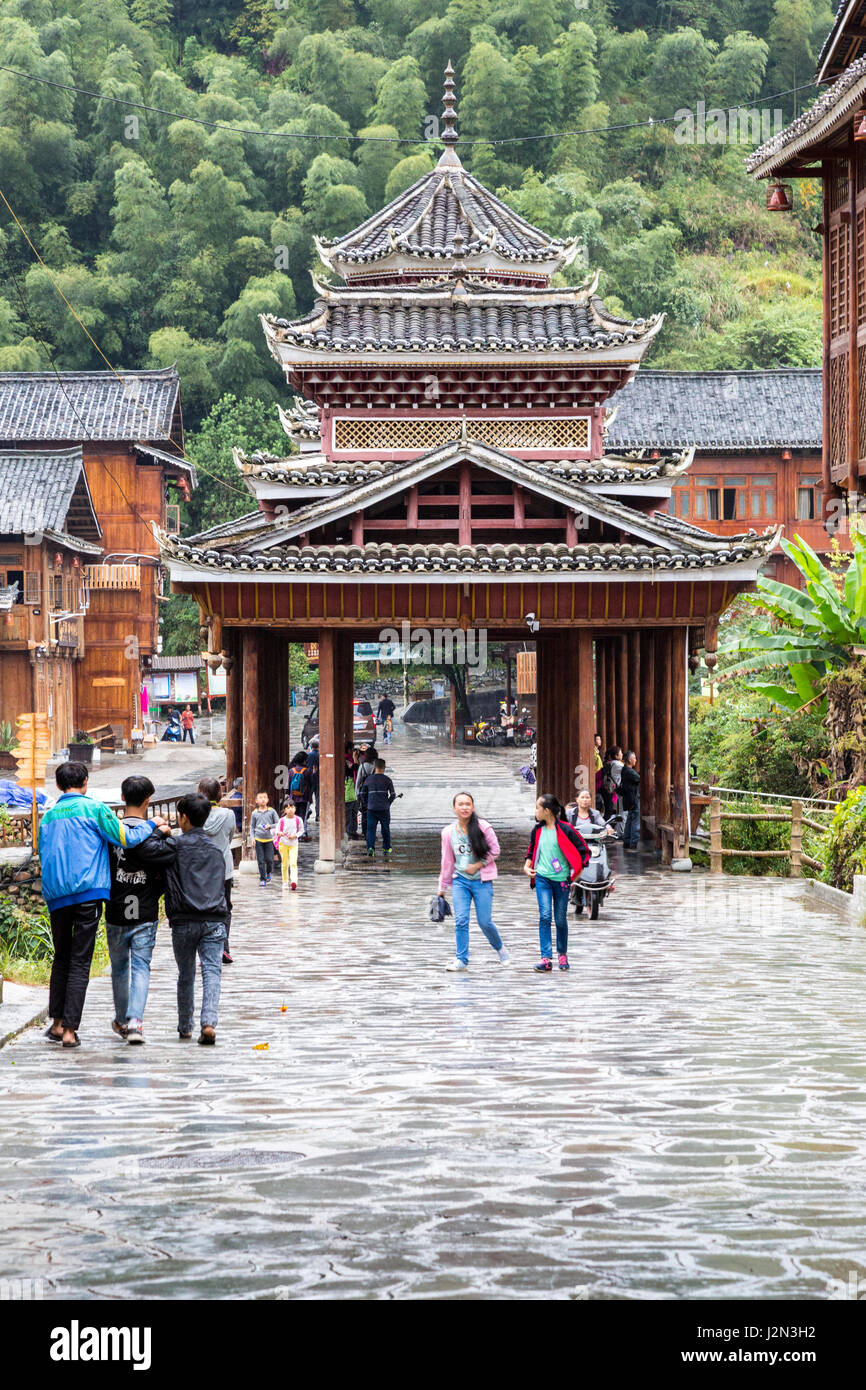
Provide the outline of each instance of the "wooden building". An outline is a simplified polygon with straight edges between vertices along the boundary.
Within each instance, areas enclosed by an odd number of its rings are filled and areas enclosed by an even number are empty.
[[[84,729],[110,724],[119,740],[127,742],[132,728],[140,722],[141,677],[158,646],[158,602],[162,577],[151,523],[167,527],[167,488],[173,485],[182,498],[195,483],[194,469],[177,454],[183,443],[178,372],[173,368],[123,372],[0,372],[0,449],[76,446],[82,458],[90,492],[102,532],[102,559],[87,566],[86,585],[89,594],[83,657],[76,668],[77,722]]]
[[[162,553],[175,589],[195,595],[210,629],[211,651],[224,651],[228,669],[227,756],[229,778],[243,770],[247,801],[262,787],[277,795],[281,770],[288,764],[288,641],[318,642],[321,800],[320,869],[334,868],[343,828],[342,744],[352,731],[353,645],[400,625],[447,630],[455,642],[482,629],[490,641],[520,641],[533,632],[537,652],[539,788],[569,800],[591,774],[595,729],[638,748],[643,774],[645,824],[671,856],[684,857],[688,847],[687,680],[689,661],[703,644],[714,650],[717,618],[731,598],[754,579],[776,543],[779,531],[717,536],[665,510],[675,485],[688,469],[693,451],[605,453],[604,424],[608,399],[632,379],[661,324],[661,317],[632,320],[612,315],[596,295],[593,275],[581,287],[551,288],[551,276],[574,257],[576,246],[529,225],[464,170],[458,154],[451,69],[447,70],[441,157],[436,168],[355,230],[318,248],[332,279],[317,281],[315,308],[301,321],[262,318],[268,346],[301,399],[284,420],[303,448],[287,459],[237,455],[239,469],[258,505],[246,516],[190,538],[162,537]]]
[[[657,370],[643,367],[631,383],[613,397],[605,431],[606,447],[619,453],[640,448],[650,455],[694,448],[694,459],[674,483],[668,511],[717,535],[733,535],[744,529],[781,525],[784,537],[802,536],[819,554],[829,550],[831,541],[823,525],[822,376],[820,368],[788,368],[726,372]],[[762,571],[781,582],[801,584],[800,572],[777,545]]]
[[[0,451],[0,710],[0,722],[14,723],[21,713],[34,712],[47,714],[52,753],[67,745],[77,728],[76,681],[85,659],[86,570],[101,557],[101,533],[87,481],[80,445],[64,450]]]
[[[746,164],[756,178],[769,180],[768,206],[783,215],[791,206],[791,180],[806,178],[821,180],[822,208],[818,229],[823,237],[823,481],[825,521],[829,532],[835,531],[845,510],[861,510],[866,477],[866,0],[842,0],[818,61],[817,81],[831,83],[801,115],[752,154]]]

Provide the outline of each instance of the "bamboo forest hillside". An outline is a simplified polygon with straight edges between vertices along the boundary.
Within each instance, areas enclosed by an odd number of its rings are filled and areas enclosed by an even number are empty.
[[[288,448],[272,405],[287,392],[264,344],[258,317],[263,310],[291,318],[311,309],[315,233],[332,237],[353,227],[431,168],[438,157],[443,71],[450,59],[456,74],[461,157],[465,165],[529,220],[553,234],[581,236],[584,253],[563,275],[574,282],[599,267],[603,298],[614,312],[668,315],[650,358],[652,367],[729,368],[819,364],[821,333],[818,186],[805,181],[795,189],[793,215],[767,213],[764,187],[749,180],[742,167],[760,118],[780,124],[815,99],[814,60],[833,17],[825,0],[400,0],[0,0],[0,189],[0,370],[94,369],[105,363],[54,287],[58,286],[110,363],[127,367],[178,364],[191,453],[205,449],[213,467],[232,469],[228,446]],[[248,496],[209,484],[194,497],[186,521],[205,524],[248,506]],[[724,130],[701,112],[744,107],[758,114],[752,127]]]

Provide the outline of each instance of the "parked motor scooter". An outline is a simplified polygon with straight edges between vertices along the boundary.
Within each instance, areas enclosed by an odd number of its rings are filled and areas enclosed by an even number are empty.
[[[182,742],[182,729],[180,713],[176,709],[172,709],[169,713],[168,723],[160,741],[177,742]]]
[[[569,900],[575,907],[576,915],[582,915],[584,904],[589,905],[589,918],[595,921],[599,915],[599,909],[607,894],[614,891],[615,878],[610,869],[606,848],[607,828],[611,822],[607,820],[604,827],[598,827],[591,831],[579,831],[590,851],[590,860],[572,886]]]

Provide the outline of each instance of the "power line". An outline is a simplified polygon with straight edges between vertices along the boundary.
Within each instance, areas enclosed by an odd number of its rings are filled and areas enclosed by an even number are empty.
[[[153,421],[153,413],[129,387],[124,378],[108,359],[91,334],[44,261],[8,200],[1,187],[0,196],[19,230],[57,293],[122,388],[146,413],[149,421]],[[246,493],[215,473],[189,459],[184,448],[158,425],[155,436],[162,441],[172,443],[179,451],[180,457],[198,471],[212,478],[228,490],[246,498]],[[25,301],[19,291],[29,325],[33,327]],[[129,506],[134,510],[133,504],[125,497]],[[146,520],[137,513],[142,521]],[[53,370],[57,370],[52,361]],[[40,336],[39,341],[45,345]]]
[[[23,80],[38,83],[94,99],[194,123],[210,128],[245,135],[287,140],[336,141],[406,145],[415,146],[425,143],[425,137],[413,138],[257,130],[175,112],[141,102],[107,95],[0,65],[0,70]],[[586,135],[666,125],[681,119],[679,113],[667,117],[649,118],[641,121],[617,123],[580,129],[512,137],[459,139],[458,143],[464,147],[479,144],[495,146],[528,143],[544,140],[553,140],[579,135]],[[727,110],[757,103],[764,103],[824,84],[810,82],[765,96],[752,96],[743,101],[727,103]]]

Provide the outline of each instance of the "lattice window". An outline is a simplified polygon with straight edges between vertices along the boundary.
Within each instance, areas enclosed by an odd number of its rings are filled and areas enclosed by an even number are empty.
[[[866,321],[866,207],[858,211],[857,218],[856,241],[857,267],[857,320],[858,326]]]
[[[24,603],[30,605],[38,605],[41,600],[41,577],[38,571],[25,571],[24,594]]]
[[[848,226],[841,224],[830,230],[830,315],[831,339],[836,337],[848,329],[849,248]]]
[[[336,419],[334,429],[334,448],[341,451],[381,450],[428,450],[461,439],[463,421],[459,418],[380,418]],[[543,450],[580,450],[589,448],[589,419],[584,416],[567,418],[503,419],[480,417],[466,418],[466,438],[504,449]]]
[[[847,172],[839,172],[832,177],[829,182],[829,211],[835,211],[845,206],[848,200],[848,181]]]
[[[858,459],[866,457],[866,345],[861,345],[858,350]]]
[[[831,468],[837,472],[847,472],[848,456],[848,353],[843,353],[830,359],[830,424]]]

